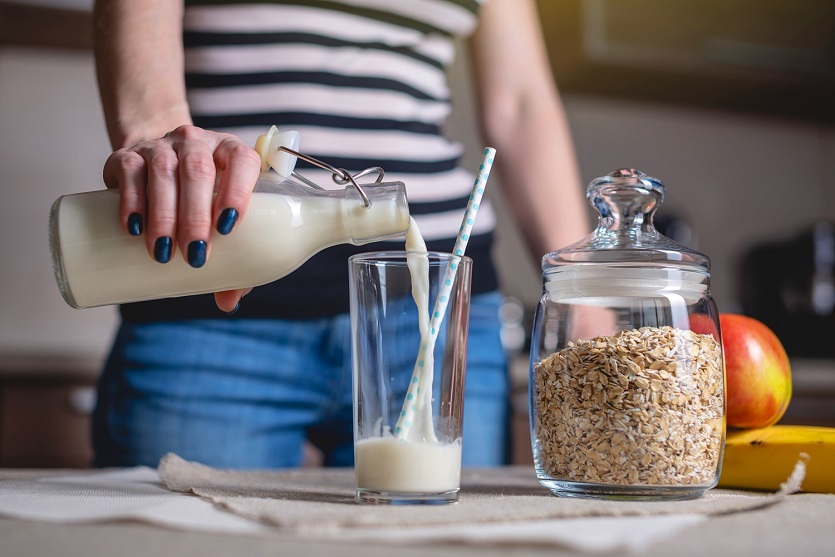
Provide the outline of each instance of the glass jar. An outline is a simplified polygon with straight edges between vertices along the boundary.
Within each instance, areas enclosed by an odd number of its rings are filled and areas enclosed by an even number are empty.
[[[543,291],[535,316],[531,348],[530,391],[532,451],[538,480],[556,495],[624,499],[686,499],[698,497],[719,481],[725,434],[724,364],[717,309],[709,290],[709,258],[663,236],[653,226],[652,216],[664,198],[664,184],[634,169],[621,169],[591,182],[586,195],[599,214],[597,229],[582,241],[542,257]]]

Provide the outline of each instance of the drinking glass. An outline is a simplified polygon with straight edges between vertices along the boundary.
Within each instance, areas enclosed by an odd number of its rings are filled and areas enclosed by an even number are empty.
[[[358,254],[350,258],[350,310],[352,329],[354,435],[357,502],[383,504],[448,503],[457,501],[460,481],[464,382],[466,365],[472,262],[469,258],[436,252],[410,254],[414,265],[423,269],[410,270],[405,251]]]

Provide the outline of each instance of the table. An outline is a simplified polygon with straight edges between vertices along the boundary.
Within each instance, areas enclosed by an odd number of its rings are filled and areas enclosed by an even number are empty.
[[[452,556],[539,555],[554,557],[588,555],[583,553],[550,547],[515,546],[491,547],[442,544],[431,546],[406,547],[381,544],[341,544],[331,540],[304,539],[274,530],[255,535],[228,535],[174,530],[142,523],[122,522],[73,525],[52,524],[0,518],[0,554],[4,557],[40,557],[52,555],[76,557],[167,555],[208,557],[231,554],[250,557],[300,554],[309,557],[339,557],[344,555],[391,556],[393,549],[400,556],[448,555]],[[789,497],[778,504],[761,510],[715,517],[682,531],[674,537],[654,545],[646,556],[695,556],[699,555],[753,557],[800,555],[805,557],[831,555],[835,546],[835,495],[798,494]],[[57,475],[56,470],[22,470],[0,469],[0,479],[31,479]],[[495,474],[502,474],[502,469],[495,469]]]

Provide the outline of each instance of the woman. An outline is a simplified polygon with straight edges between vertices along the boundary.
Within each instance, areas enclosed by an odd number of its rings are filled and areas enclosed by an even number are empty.
[[[456,38],[469,37],[481,124],[488,143],[497,148],[496,167],[503,177],[508,203],[535,258],[585,235],[585,214],[569,131],[548,66],[532,0],[374,0],[241,2],[237,1],[97,0],[95,7],[95,51],[102,101],[114,152],[103,167],[106,186],[121,189],[121,218],[128,234],[144,235],[150,257],[163,264],[180,255],[198,269],[211,256],[210,233],[231,234],[244,217],[261,162],[250,145],[271,125],[301,131],[302,152],[353,172],[372,166],[384,167],[387,179],[405,182],[411,209],[431,250],[451,250],[473,177],[457,165],[462,148],[444,137],[441,130],[451,105],[445,71],[452,61]],[[121,307],[122,323],[100,382],[94,425],[95,463],[100,466],[154,464],[168,451],[215,466],[268,468],[300,465],[305,439],[321,448],[326,465],[351,465],[353,456],[346,260],[358,247],[340,246],[321,252],[289,277],[253,290],[131,304]],[[499,337],[499,285],[490,257],[494,216],[489,204],[483,206],[468,246],[474,269],[465,408],[464,465],[497,465],[506,461],[508,407],[506,363]],[[330,177],[312,168],[303,173],[320,184],[329,183]]]

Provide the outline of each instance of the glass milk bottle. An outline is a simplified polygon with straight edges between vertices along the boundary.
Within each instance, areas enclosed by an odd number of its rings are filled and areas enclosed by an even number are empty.
[[[53,266],[60,291],[68,304],[76,308],[82,308],[251,287],[271,282],[290,273],[318,251],[340,243],[362,244],[380,240],[404,236],[409,226],[409,213],[404,184],[399,182],[360,185],[348,175],[349,184],[342,190],[322,190],[290,169],[284,168],[285,177],[271,170],[262,172],[255,187],[246,216],[229,235],[212,232],[212,254],[204,266],[196,270],[178,256],[165,264],[156,263],[147,253],[144,238],[127,235],[119,223],[119,191],[106,190],[62,196],[53,204],[50,216],[50,244]],[[318,164],[324,164],[291,150],[283,150]],[[323,165],[345,177],[347,173]],[[383,170],[375,168],[381,179]]]
[[[531,434],[536,473],[541,483],[556,495],[624,499],[684,499],[697,497],[718,483],[725,435],[724,366],[717,309],[710,294],[709,258],[663,236],[653,227],[652,216],[663,200],[665,190],[662,182],[631,169],[623,169],[592,181],[586,195],[600,214],[598,227],[588,238],[543,257],[543,290],[534,321],[530,373]]]

